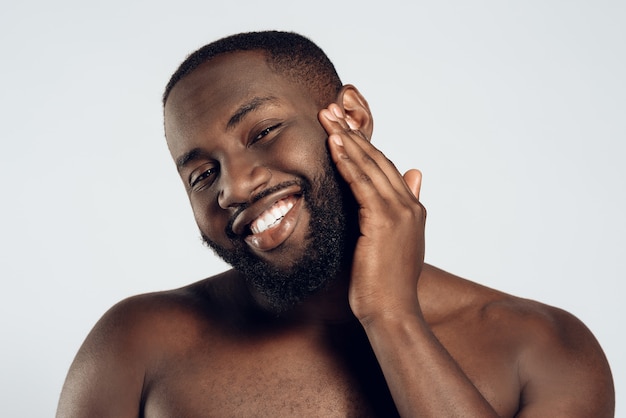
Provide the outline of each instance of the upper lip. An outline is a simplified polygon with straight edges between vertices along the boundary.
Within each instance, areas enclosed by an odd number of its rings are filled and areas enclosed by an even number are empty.
[[[252,203],[246,206],[241,210],[236,212],[232,221],[232,225],[229,229],[236,235],[243,236],[251,233],[249,226],[256,219],[266,210],[272,206],[277,202],[289,196],[296,195],[300,195],[302,191],[301,187],[297,184],[290,184],[279,188],[275,191],[266,194],[262,192],[261,197],[257,199]]]

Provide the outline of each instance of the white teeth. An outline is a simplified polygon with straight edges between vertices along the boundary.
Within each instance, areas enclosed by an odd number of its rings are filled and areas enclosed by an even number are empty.
[[[280,209],[279,207],[275,206],[270,209],[270,211],[271,215],[276,219],[281,217],[284,216],[284,215]]]
[[[273,206],[264,212],[252,223],[250,227],[253,234],[258,234],[270,228],[278,225],[282,219],[289,211],[293,206],[293,202],[291,201],[286,202],[281,200],[273,205]]]
[[[252,227],[252,232],[256,234],[257,233],[261,232],[263,230],[267,229],[267,225],[263,219],[258,219]]]

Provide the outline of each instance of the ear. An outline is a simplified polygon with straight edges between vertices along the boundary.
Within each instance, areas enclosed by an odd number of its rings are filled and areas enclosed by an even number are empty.
[[[336,103],[343,109],[346,116],[346,121],[351,129],[360,131],[370,141],[373,131],[373,118],[368,103],[358,90],[357,88],[352,85],[348,84],[343,86],[337,97]]]

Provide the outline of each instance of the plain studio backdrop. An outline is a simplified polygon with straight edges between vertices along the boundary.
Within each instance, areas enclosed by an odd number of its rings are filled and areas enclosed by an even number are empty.
[[[626,167],[626,23],[626,3],[619,1],[535,1],[363,2],[315,1],[217,2],[201,1],[158,2],[118,0],[102,2],[36,0],[4,4],[0,19],[2,149],[0,153],[1,329],[0,415],[8,417],[52,417],[68,366],[91,327],[111,305],[132,294],[180,287],[226,268],[201,243],[184,191],[164,142],[160,96],[169,76],[189,52],[206,43],[234,32],[267,29],[293,30],[312,38],[331,56],[344,82],[355,84],[369,100],[376,122],[373,140],[402,171],[415,167],[424,171],[422,200],[428,211],[426,260],[442,268],[500,290],[565,308],[583,320],[600,341],[611,363],[618,394],[618,417],[626,383],[623,280],[626,263]]]

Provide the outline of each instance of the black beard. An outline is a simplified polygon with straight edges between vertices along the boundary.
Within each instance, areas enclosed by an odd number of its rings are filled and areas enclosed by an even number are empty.
[[[310,224],[301,258],[287,269],[280,269],[255,255],[240,237],[229,237],[234,248],[226,249],[202,234],[203,241],[219,256],[243,275],[250,286],[263,297],[267,304],[266,308],[277,314],[289,310],[310,295],[326,287],[346,264],[348,237],[357,219],[347,219],[348,208],[354,206],[352,195],[328,159],[323,174],[313,184],[303,179],[296,181],[302,189],[304,202],[310,213]]]

